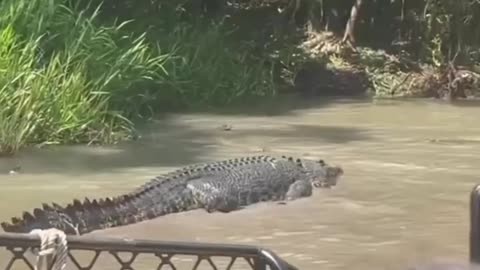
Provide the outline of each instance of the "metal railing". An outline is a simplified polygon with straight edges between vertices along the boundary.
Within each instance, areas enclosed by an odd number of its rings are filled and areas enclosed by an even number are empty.
[[[201,262],[206,261],[210,268],[215,270],[219,269],[212,257],[221,257],[228,258],[229,262],[224,269],[230,270],[237,261],[244,260],[247,264],[248,268],[256,270],[299,270],[270,251],[255,246],[176,242],[156,241],[109,238],[97,238],[73,236],[67,236],[70,262],[79,270],[88,270],[93,269],[101,253],[109,253],[115,260],[120,268],[113,268],[123,270],[134,269],[133,264],[139,254],[150,254],[157,258],[158,262],[155,269],[163,269],[166,265],[173,270],[182,269],[175,265],[173,258],[179,255],[189,255],[194,257],[194,263],[192,269],[197,270]],[[12,256],[5,266],[4,270],[10,270],[16,261],[22,261],[27,268],[23,267],[21,269],[35,269],[32,263],[26,256],[27,250],[31,248],[38,248],[40,243],[39,237],[35,235],[24,234],[0,233],[0,246],[9,251]],[[470,196],[470,238],[469,242],[470,258],[471,263],[480,263],[480,183],[472,189]],[[87,264],[81,264],[72,251],[76,250],[91,251],[95,254]],[[125,260],[121,258],[120,253],[130,253],[130,258]]]
[[[478,264],[480,261],[480,183],[472,189],[470,197],[470,238],[469,240],[470,262]]]
[[[108,253],[117,264],[108,263],[109,268],[125,270],[134,268],[134,263],[138,255],[143,254],[153,255],[157,262],[156,266],[141,269],[170,269],[174,270],[187,268],[179,268],[174,261],[175,256],[184,255],[193,256],[193,265],[189,269],[199,269],[199,265],[205,261],[209,269],[232,269],[238,261],[242,261],[249,269],[260,270],[270,269],[275,270],[299,270],[280,258],[274,253],[266,249],[253,246],[198,243],[176,242],[125,239],[71,236],[67,236],[70,263],[68,269],[73,266],[80,270],[105,269],[105,267],[95,268],[97,260],[101,254]],[[34,270],[32,260],[28,258],[27,251],[31,248],[39,248],[40,240],[37,235],[5,233],[0,235],[0,246],[9,251],[12,256],[6,263],[5,270],[9,270],[20,260],[25,266],[19,269],[29,269]],[[88,262],[80,263],[81,260],[74,255],[74,251],[91,251],[95,254]],[[228,262],[226,266],[219,268],[215,261],[217,257],[226,258]],[[121,253],[128,253],[132,256],[128,259],[122,259]]]

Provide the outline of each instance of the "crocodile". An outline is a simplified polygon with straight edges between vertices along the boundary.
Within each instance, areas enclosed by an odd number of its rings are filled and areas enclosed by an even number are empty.
[[[77,199],[65,206],[61,206],[56,203],[49,204],[43,203],[41,208],[35,208],[32,213],[24,211],[21,218],[13,217],[10,222],[0,222],[1,226],[5,232],[22,233],[27,233],[34,229],[58,228],[68,234],[82,235],[97,230],[131,224],[173,213],[204,208],[208,213],[217,212],[228,213],[262,201],[288,201],[311,196],[314,188],[329,188],[336,185],[339,178],[344,173],[342,167],[329,165],[322,160],[303,159],[284,156],[278,157],[266,155],[237,158],[191,165],[156,177],[129,193],[118,196],[99,199],[93,199],[85,198],[83,202]]]

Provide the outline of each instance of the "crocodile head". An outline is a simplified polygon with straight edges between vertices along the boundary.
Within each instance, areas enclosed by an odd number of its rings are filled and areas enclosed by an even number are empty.
[[[334,166],[326,164],[323,160],[301,160],[301,166],[305,169],[308,176],[314,187],[319,188],[329,188],[336,185],[338,180],[343,174],[344,172],[342,168],[338,166]]]

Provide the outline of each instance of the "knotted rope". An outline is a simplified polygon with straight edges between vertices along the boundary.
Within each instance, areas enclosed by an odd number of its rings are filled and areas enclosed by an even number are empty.
[[[43,265],[43,261],[46,256],[47,262],[45,269],[52,270],[62,270],[66,268],[68,253],[66,236],[64,232],[57,229],[53,228],[44,230],[36,229],[32,230],[29,234],[38,235],[41,240],[40,250],[37,252],[33,252],[37,256],[36,261],[35,270],[41,270]]]

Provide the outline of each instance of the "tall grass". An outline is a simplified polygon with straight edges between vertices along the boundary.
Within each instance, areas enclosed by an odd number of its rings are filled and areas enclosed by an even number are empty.
[[[166,55],[159,55],[150,49],[142,36],[135,38],[123,35],[121,26],[95,26],[96,13],[88,15],[67,9],[60,0],[42,1],[38,0],[12,1],[1,1],[0,9],[0,152],[8,154],[17,151],[20,146],[31,143],[111,142],[127,136],[132,129],[132,123],[124,116],[130,113],[126,104],[130,101],[124,90],[151,83],[162,76],[161,64],[166,59]],[[121,102],[113,103],[114,99]]]
[[[67,0],[5,0],[0,2],[0,154],[12,154],[25,145],[33,143],[54,144],[77,143],[109,143],[128,138],[134,128],[132,119],[168,106],[192,106],[196,104],[224,105],[247,96],[264,96],[273,94],[270,74],[261,61],[234,50],[235,46],[227,43],[226,30],[221,27],[196,28],[192,25],[177,25],[170,23],[170,29],[162,29],[158,40],[146,39],[146,33],[124,30],[129,21],[108,24],[99,22],[99,9],[67,8]]]
[[[216,106],[228,104],[250,97],[266,97],[275,95],[271,71],[263,59],[252,56],[255,49],[225,37],[230,30],[224,24],[217,24],[201,29],[191,26],[180,25],[163,35],[163,46],[169,48],[174,54],[165,66],[169,73],[167,84],[179,94],[179,101],[191,105],[212,105]],[[182,41],[177,43],[166,43],[175,40]]]

